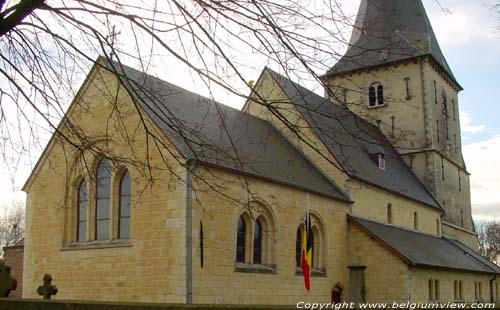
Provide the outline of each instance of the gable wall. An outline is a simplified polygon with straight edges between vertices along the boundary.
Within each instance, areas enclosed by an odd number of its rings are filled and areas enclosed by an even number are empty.
[[[185,186],[182,180],[185,176],[185,169],[169,155],[163,155],[170,166],[167,170],[159,152],[150,141],[150,153],[146,152],[146,137],[136,110],[132,108],[131,101],[127,94],[121,89],[116,107],[121,114],[122,123],[118,123],[117,111],[112,112],[112,99],[116,94],[117,80],[107,72],[100,76],[94,71],[81,95],[69,110],[69,114],[91,141],[107,138],[112,141],[107,147],[104,142],[97,142],[98,146],[108,150],[111,155],[131,159],[121,164],[130,170],[132,183],[131,240],[76,243],[76,204],[77,187],[81,178],[86,177],[89,190],[89,232],[95,231],[93,207],[96,157],[86,150],[82,156],[67,143],[55,137],[37,168],[27,187],[26,228],[23,297],[37,298],[36,289],[41,284],[44,273],[50,273],[59,291],[54,299],[111,300],[149,302],[185,302],[185,229]],[[117,226],[117,193],[119,180],[115,177],[112,181],[114,191],[111,202],[114,234]],[[149,156],[151,171],[143,165]],[[161,139],[171,150],[175,150],[166,139]],[[104,89],[110,90],[110,96],[105,95]],[[127,139],[121,134],[126,132],[130,135]],[[64,125],[61,130],[70,135]],[[107,126],[108,137],[103,136]],[[149,177],[153,179],[154,183],[148,183]],[[174,177],[175,172],[181,179]]]

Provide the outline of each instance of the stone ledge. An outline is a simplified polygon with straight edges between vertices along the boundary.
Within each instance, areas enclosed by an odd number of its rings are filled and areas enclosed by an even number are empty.
[[[311,271],[311,277],[327,277],[326,269],[319,269],[313,268]],[[295,270],[295,275],[298,276],[303,276],[302,268],[300,267],[296,267]]]
[[[252,273],[276,274],[277,274],[277,269],[275,265],[269,265],[253,264],[239,263],[235,263],[235,272]]]
[[[80,250],[95,249],[120,248],[125,247],[133,247],[131,240],[107,240],[105,241],[95,241],[79,242],[75,242],[70,244],[64,245],[61,247],[60,251]]]

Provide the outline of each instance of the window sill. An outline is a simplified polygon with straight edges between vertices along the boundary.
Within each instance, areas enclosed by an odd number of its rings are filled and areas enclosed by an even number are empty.
[[[388,105],[385,103],[384,104],[371,106],[368,104],[368,109],[375,109],[385,107]]]
[[[118,240],[112,240],[98,241],[96,240],[92,241],[80,242],[76,242],[61,246],[61,251],[76,250],[99,249],[132,247],[132,243],[130,239],[125,239],[121,240],[117,239]]]
[[[327,276],[326,269],[321,269],[313,268],[311,271],[311,277],[325,277]],[[303,276],[303,272],[301,267],[296,267],[295,270],[295,275],[298,276]]]
[[[235,262],[235,272],[252,273],[276,274],[277,274],[277,269],[275,265],[271,265],[251,264],[241,263],[237,262],[236,264]]]

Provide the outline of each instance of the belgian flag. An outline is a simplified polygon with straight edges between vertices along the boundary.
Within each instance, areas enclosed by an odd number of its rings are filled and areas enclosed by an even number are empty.
[[[310,288],[310,277],[312,266],[312,260],[313,240],[312,236],[311,223],[310,213],[308,210],[306,217],[305,229],[303,230],[302,245],[302,252],[301,265],[303,273],[304,279],[305,287],[309,292]]]

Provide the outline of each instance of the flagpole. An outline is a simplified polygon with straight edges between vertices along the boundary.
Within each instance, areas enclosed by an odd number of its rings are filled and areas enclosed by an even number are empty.
[[[311,226],[310,223],[310,210],[309,197],[309,193],[307,193],[306,196],[306,201],[307,199],[306,206],[307,210],[306,219],[306,227],[307,233],[306,233],[309,237],[309,227]],[[310,288],[308,291],[308,302],[310,305],[311,301],[311,293],[310,291],[312,287],[311,285]]]

